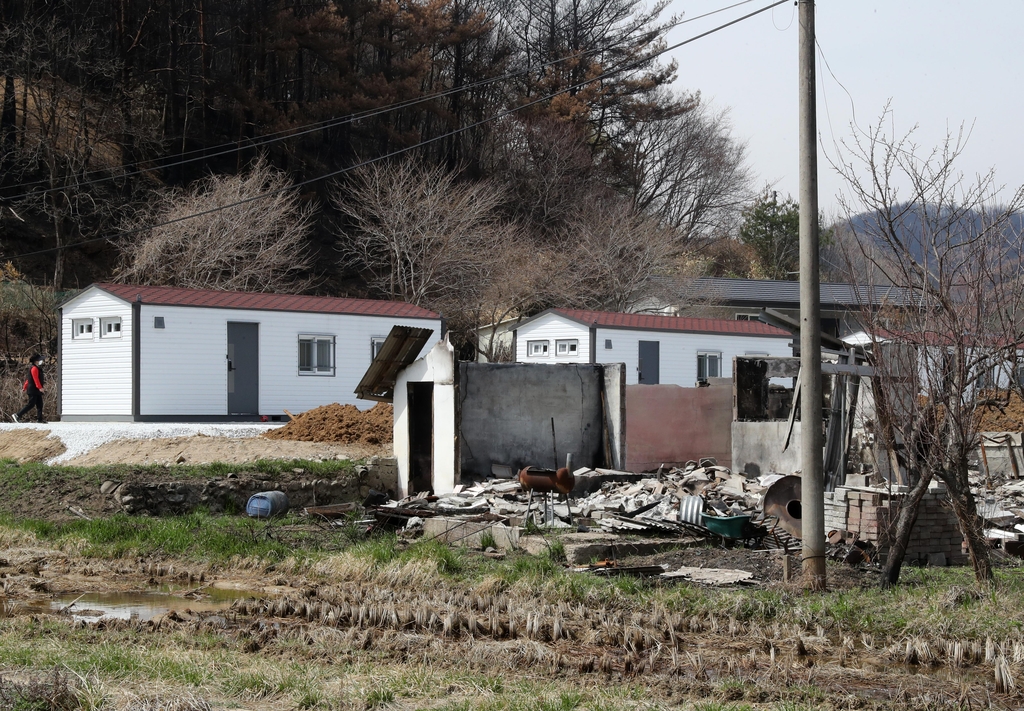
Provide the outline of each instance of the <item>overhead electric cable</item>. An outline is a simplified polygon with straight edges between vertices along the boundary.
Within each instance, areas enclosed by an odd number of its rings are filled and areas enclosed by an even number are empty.
[[[443,140],[488,123],[502,119],[519,111],[546,101],[565,93],[608,78],[624,71],[637,68],[664,54],[708,36],[792,0],[777,0],[775,2],[695,36],[664,48],[652,54],[597,76],[569,86],[515,107],[504,110],[490,117],[383,155],[312,178],[237,201],[151,225],[125,230],[117,234],[88,239],[69,245],[13,255],[17,258],[40,255],[102,241],[111,241],[121,237],[151,230],[215,213],[222,210],[243,205],[287,191],[299,188],[338,176],[378,162],[402,155],[423,146]]]
[[[41,190],[27,191],[11,196],[0,196],[3,200],[14,202],[33,195],[43,195],[64,190],[70,187],[78,188],[115,181],[134,176],[189,164],[294,138],[400,110],[445,97],[510,79],[568,61],[612,50],[628,41],[624,40],[607,46],[590,49],[495,77],[489,78],[378,108],[291,128],[242,141],[205,148],[195,149],[178,154],[171,160],[167,157],[138,161],[120,166],[134,169],[114,175],[107,175],[108,169],[98,169],[84,173],[83,177],[104,173],[103,177]],[[742,1],[703,14],[668,24],[660,29],[666,31],[755,1]],[[20,184],[21,188],[45,184],[46,180]]]

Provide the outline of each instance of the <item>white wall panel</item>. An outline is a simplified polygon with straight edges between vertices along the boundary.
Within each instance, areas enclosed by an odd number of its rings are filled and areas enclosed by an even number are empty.
[[[578,322],[550,313],[517,328],[515,361],[525,363],[589,363],[590,353],[590,331],[588,327]],[[574,356],[557,356],[556,351],[556,339],[578,339],[578,353]],[[528,340],[548,340],[549,350],[547,357],[532,357],[528,355]]]
[[[225,415],[227,411],[227,321],[259,323],[259,410],[261,414],[280,415],[286,410],[296,413],[333,402],[356,405],[364,410],[373,406],[374,402],[358,400],[353,391],[371,362],[371,338],[386,337],[393,325],[431,328],[433,333],[424,348],[424,353],[440,339],[440,320],[402,319],[387,317],[143,305],[141,323],[141,415]],[[337,337],[335,376],[298,375],[298,338],[300,334],[329,335]],[[156,316],[164,317],[164,329],[153,328]]]
[[[132,330],[131,305],[96,288],[86,291],[64,307],[61,321],[62,358],[59,364],[61,384],[61,416],[90,415],[107,415],[128,416],[132,415]],[[123,320],[120,337],[100,338],[100,317],[119,317]],[[73,338],[72,321],[78,319],[93,319],[93,332],[90,338]]]
[[[694,387],[697,380],[697,352],[718,352],[722,354],[721,377],[732,377],[732,358],[754,352],[771,356],[792,356],[789,337],[774,337],[653,331],[602,328],[598,327],[596,357],[598,363],[626,363],[627,384],[638,384],[638,357],[639,341],[660,341],[660,383]],[[605,348],[606,340],[611,340],[612,349]]]
[[[637,372],[639,340],[660,342],[660,383],[694,387],[697,379],[697,352],[718,352],[722,354],[721,377],[732,377],[732,357],[755,353],[773,356],[792,356],[791,337],[775,337],[634,330],[597,327],[596,332],[596,363],[626,363],[627,384],[638,384]],[[590,348],[590,331],[587,326],[555,314],[548,314],[518,328],[516,339],[516,361],[523,363],[589,362]],[[554,355],[556,339],[579,338],[580,350],[576,357],[558,357]],[[549,340],[549,357],[528,357],[528,341]],[[605,348],[609,339],[612,348]]]

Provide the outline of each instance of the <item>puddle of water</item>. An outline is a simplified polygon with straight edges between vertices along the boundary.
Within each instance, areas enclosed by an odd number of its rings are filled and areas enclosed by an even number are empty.
[[[57,612],[71,605],[67,612],[75,618],[90,621],[101,619],[148,620],[173,610],[181,611],[187,608],[195,612],[214,612],[228,609],[234,600],[254,596],[252,591],[230,590],[207,588],[199,599],[191,599],[172,594],[173,589],[165,587],[154,591],[105,593],[87,593],[83,595],[66,595],[49,602],[49,611]]]

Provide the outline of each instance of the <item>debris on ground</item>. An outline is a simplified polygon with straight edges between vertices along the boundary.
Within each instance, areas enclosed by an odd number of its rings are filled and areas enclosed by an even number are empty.
[[[333,403],[304,412],[294,417],[283,427],[264,433],[265,437],[272,439],[356,444],[361,443],[375,445],[392,442],[393,436],[393,406],[386,403],[379,403],[369,410],[359,410],[356,406]]]
[[[682,578],[697,583],[719,586],[739,584],[748,585],[757,584],[752,572],[734,569],[704,568],[684,566],[674,571],[663,573],[662,578]]]
[[[976,502],[978,515],[984,521],[984,535],[992,547],[1000,549],[1013,556],[1024,557],[1024,478],[1017,478],[1015,474],[1024,474],[1024,463],[1017,463],[1014,471],[1007,475],[1000,475],[982,470],[969,470],[969,479]],[[1010,457],[1018,456],[1011,447]]]
[[[476,536],[490,523],[516,529],[532,527],[581,531],[599,530],[608,535],[632,534],[665,539],[709,540],[721,543],[733,541],[751,546],[787,549],[797,546],[796,541],[761,512],[763,497],[771,484],[783,477],[779,473],[751,479],[718,465],[711,459],[646,474],[602,469],[579,468],[574,473],[575,493],[567,497],[526,491],[520,481],[499,477],[456,487],[452,493],[441,496],[417,494],[398,501],[376,502],[366,508],[380,528],[407,530],[408,521],[442,517],[449,523],[434,528],[449,543]],[[451,525],[466,527],[465,532],[452,532]]]

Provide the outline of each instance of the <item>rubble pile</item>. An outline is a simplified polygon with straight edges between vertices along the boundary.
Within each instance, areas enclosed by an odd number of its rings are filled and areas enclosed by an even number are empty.
[[[440,497],[421,494],[380,504],[373,508],[377,522],[387,527],[415,528],[425,518],[436,516],[458,517],[470,522],[494,521],[516,526],[532,524],[552,528],[599,528],[605,532],[671,536],[700,535],[743,539],[764,537],[769,531],[750,522],[758,515],[764,491],[782,475],[771,474],[754,481],[706,459],[704,462],[643,475],[611,470],[582,468],[575,471],[576,489],[569,499],[541,494],[531,495],[515,480],[497,478],[455,488],[455,492]],[[740,522],[740,527],[724,533],[708,526],[715,520]]]
[[[762,496],[768,485],[782,475],[769,475],[756,482],[726,468],[709,463],[704,466],[693,464],[681,469],[676,468],[633,483],[606,482],[596,491],[577,502],[582,517],[594,519],[602,529],[613,532],[656,533],[670,533],[682,527],[704,526],[701,514],[711,517],[753,516],[760,507]],[[702,499],[691,504],[693,513],[688,516],[686,512],[689,497],[698,497]],[[581,470],[576,476],[585,478],[589,470]]]
[[[976,498],[979,517],[983,519],[985,527],[985,536],[993,545],[1013,554],[1024,556],[1024,479],[987,480],[979,473],[971,475],[972,490]]]
[[[393,406],[386,403],[379,403],[370,410],[362,411],[352,405],[342,405],[334,403],[310,410],[293,417],[289,423],[282,427],[267,432],[263,436],[272,439],[353,444],[360,443],[376,445],[392,442],[393,437]]]

